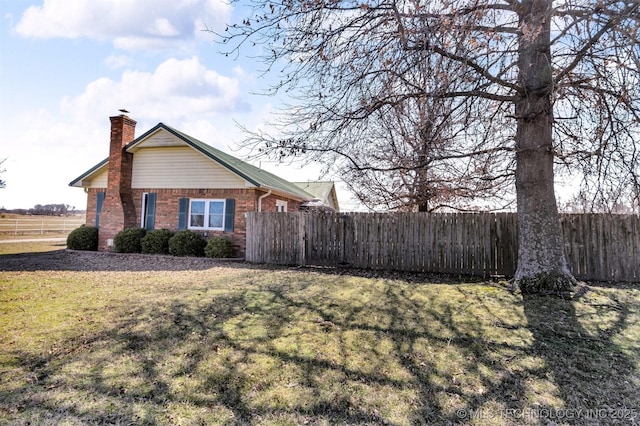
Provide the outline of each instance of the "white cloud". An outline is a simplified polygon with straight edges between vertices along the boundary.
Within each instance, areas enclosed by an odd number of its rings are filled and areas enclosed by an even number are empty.
[[[93,122],[85,123],[70,122],[68,117],[59,117],[45,110],[38,110],[23,113],[13,117],[11,126],[6,126],[7,138],[15,142],[6,146],[3,153],[7,158],[5,165],[6,171],[1,177],[7,181],[7,187],[0,192],[0,206],[8,208],[30,208],[37,204],[52,204],[67,203],[83,209],[86,204],[86,196],[82,190],[68,187],[69,182],[108,154],[108,148],[103,142],[108,139],[108,123],[104,126],[95,126]]]
[[[232,10],[231,6],[223,0],[135,0],[73,0],[73,7],[69,7],[69,0],[45,0],[41,6],[31,6],[24,13],[14,29],[20,36],[38,38],[86,38],[100,40],[112,40],[116,48],[127,49],[165,49],[171,45],[181,46],[185,41],[192,40],[206,27],[214,29],[218,28],[228,21]]]
[[[180,34],[178,30],[171,23],[168,19],[164,18],[156,18],[154,22],[148,27],[147,32],[152,35],[156,35],[162,37],[172,37],[177,36]]]
[[[0,192],[0,205],[9,208],[29,208],[36,204],[67,203],[84,208],[86,197],[82,190],[68,187],[69,182],[108,156],[109,126],[108,117],[119,114],[118,108],[126,108],[131,111],[130,116],[138,121],[136,135],[141,135],[159,122],[175,127],[223,150],[229,150],[238,132],[233,122],[233,114],[250,109],[241,102],[240,84],[236,75],[224,76],[204,66],[196,56],[185,60],[168,59],[151,72],[125,70],[118,79],[98,78],[88,84],[82,93],[62,98],[59,112],[43,110],[27,111],[14,116],[5,136],[14,142],[3,149],[2,157],[9,157],[4,166],[7,170],[1,177],[7,181],[8,187]]]
[[[108,67],[112,69],[116,69],[128,67],[134,63],[130,57],[121,55],[111,55],[105,59],[105,63]]]
[[[136,119],[155,121],[162,120],[181,120],[194,115],[212,116],[237,111],[245,112],[250,110],[250,106],[242,100],[238,78],[221,75],[217,72],[206,67],[195,56],[188,59],[180,60],[172,58],[163,62],[152,72],[128,70],[124,71],[119,81],[106,78],[97,79],[87,85],[83,93],[74,97],[64,97],[61,105],[63,113],[76,116],[78,119],[89,120],[93,117],[103,117],[116,113],[119,108],[128,108]],[[91,115],[82,118],[78,115]]]
[[[174,39],[170,39],[158,37],[150,37],[144,36],[140,37],[136,36],[124,36],[122,37],[115,37],[113,40],[113,46],[117,49],[131,51],[160,51],[167,50],[188,51],[190,45],[187,40],[175,38]]]

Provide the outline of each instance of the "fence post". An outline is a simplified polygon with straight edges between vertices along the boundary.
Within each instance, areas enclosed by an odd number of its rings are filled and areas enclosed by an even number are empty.
[[[15,226],[14,235],[17,235],[18,231],[18,220],[16,217]]]
[[[299,262],[300,266],[306,266],[307,262],[307,254],[306,243],[307,239],[306,232],[306,226],[307,214],[303,212],[297,212],[296,215],[298,215],[299,220],[298,225],[299,247]]]

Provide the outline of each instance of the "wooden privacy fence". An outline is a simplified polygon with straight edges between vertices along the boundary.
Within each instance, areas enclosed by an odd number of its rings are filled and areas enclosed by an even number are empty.
[[[466,274],[485,276],[514,276],[517,264],[517,215],[513,213],[310,213],[265,213],[249,212],[247,216],[247,233],[246,258],[248,262],[299,265],[344,266],[369,269]],[[567,261],[574,275],[580,279],[595,280],[640,281],[640,217],[632,215],[579,214],[561,216]]]

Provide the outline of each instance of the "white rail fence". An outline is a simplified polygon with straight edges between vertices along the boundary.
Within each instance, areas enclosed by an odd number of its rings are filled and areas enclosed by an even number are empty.
[[[26,234],[65,233],[67,233],[80,226],[85,222],[84,216],[55,217],[53,216],[38,216],[36,217],[0,218],[0,234],[11,234],[15,235]]]

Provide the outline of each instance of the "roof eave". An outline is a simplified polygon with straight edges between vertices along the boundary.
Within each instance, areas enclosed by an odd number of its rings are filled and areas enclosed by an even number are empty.
[[[290,199],[303,202],[305,201],[309,201],[315,198],[310,193],[305,196],[291,192],[285,191],[280,188],[273,187],[271,186],[263,185],[258,188],[268,191],[272,191],[275,195],[279,195],[284,196]]]
[[[83,181],[95,172],[104,166],[108,163],[108,158],[102,161],[95,166],[90,169],[86,172],[70,182],[68,186],[75,187],[83,187]]]

